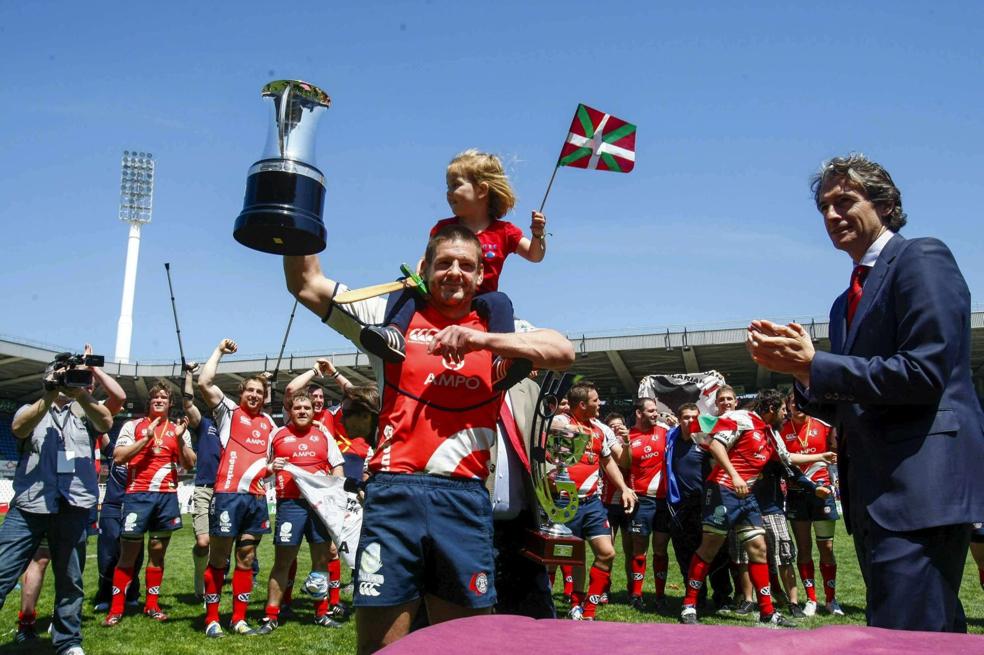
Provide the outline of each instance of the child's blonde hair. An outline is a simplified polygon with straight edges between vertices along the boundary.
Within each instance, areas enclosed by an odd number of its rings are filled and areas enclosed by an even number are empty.
[[[499,219],[506,215],[516,205],[516,198],[505,172],[501,161],[496,155],[481,152],[476,149],[469,149],[453,157],[447,168],[447,177],[460,176],[464,177],[473,183],[486,183],[489,188],[489,216],[493,219]]]

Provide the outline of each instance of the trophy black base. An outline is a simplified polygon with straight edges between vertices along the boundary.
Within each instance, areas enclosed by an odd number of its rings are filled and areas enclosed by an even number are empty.
[[[547,566],[558,565],[583,564],[585,556],[585,541],[573,536],[555,536],[534,530],[527,530],[525,546],[521,551],[523,555],[534,561]]]
[[[243,210],[236,220],[233,237],[240,243],[255,250],[273,254],[297,256],[315,254],[324,250],[326,243],[326,230],[322,218],[325,190],[322,183],[306,175],[281,171],[259,171],[248,176]]]

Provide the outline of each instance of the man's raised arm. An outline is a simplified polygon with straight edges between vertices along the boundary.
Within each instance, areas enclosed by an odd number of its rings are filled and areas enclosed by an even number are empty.
[[[320,317],[324,316],[328,311],[330,303],[336,292],[337,283],[325,277],[320,266],[319,258],[315,255],[306,256],[284,256],[283,263],[286,285],[289,291],[298,301]]]
[[[216,374],[218,363],[223,355],[235,353],[238,349],[237,343],[230,339],[223,339],[218,345],[204,365],[199,375],[198,386],[208,407],[212,410],[220,403],[224,395],[220,388],[213,383]]]

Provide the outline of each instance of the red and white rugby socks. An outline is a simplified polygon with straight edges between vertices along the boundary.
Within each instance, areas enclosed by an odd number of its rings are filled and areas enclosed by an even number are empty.
[[[760,611],[760,616],[769,616],[775,612],[772,600],[769,569],[768,564],[763,562],[759,563],[753,562],[748,563],[748,572],[757,597]]]
[[[632,573],[632,577],[630,583],[630,596],[642,597],[645,576],[647,565],[647,558],[645,554],[633,556],[631,561]]]
[[[821,574],[824,581],[824,585],[825,599],[828,604],[835,599],[836,591],[836,573],[837,567],[836,563],[832,563],[826,564],[822,562],[820,564]]]
[[[265,618],[269,621],[277,622],[279,619],[280,605],[274,606],[276,605],[267,604],[265,610]]]
[[[572,608],[583,604],[586,596],[585,592],[579,591],[574,590],[570,595],[570,603]]]
[[[326,596],[325,598],[315,601],[315,617],[318,618],[327,614],[330,608],[330,604],[329,597]]]
[[[684,607],[696,607],[700,591],[703,587],[705,580],[710,568],[710,563],[703,560],[695,553],[692,558],[688,569],[686,593],[682,603]]]
[[[653,555],[653,570],[655,589],[655,594],[657,598],[662,598],[665,594],[665,589],[667,577],[669,561],[668,556],[659,556]],[[641,595],[641,586],[640,593]]]
[[[815,586],[815,569],[814,562],[811,560],[807,562],[802,562],[798,564],[799,573],[803,583],[808,601],[817,602]]]
[[[145,610],[152,610],[161,611],[158,602],[164,571],[163,567],[155,567],[148,565],[145,570],[146,593],[145,604]]]
[[[610,571],[605,571],[601,569],[596,565],[592,565],[589,572],[589,582],[587,596],[583,605],[583,617],[590,620],[595,617],[597,606],[611,577]]]
[[[233,600],[233,609],[230,624],[234,625],[241,620],[245,620],[249,601],[253,587],[253,575],[251,569],[241,569],[236,567],[233,574],[232,588]]]
[[[328,578],[329,580],[327,600],[329,605],[334,606],[339,604],[340,600],[341,574],[341,563],[339,558],[328,562]]]
[[[574,569],[573,565],[563,565],[560,567],[563,577],[563,595],[570,597],[574,594],[574,575],[573,573]]]
[[[113,586],[109,614],[112,615],[122,615],[124,611],[125,597],[127,589],[131,583],[134,575],[134,567],[125,568],[121,567],[116,567],[113,576]]]
[[[206,626],[213,622],[219,622],[219,606],[221,595],[221,591],[225,578],[225,572],[224,568],[218,568],[209,564],[206,568],[204,575],[205,605],[206,612],[205,617],[205,622]]]
[[[291,565],[289,570],[285,589],[284,590],[281,603],[282,606],[289,606],[292,602],[292,593],[295,582],[297,567],[297,560],[295,559]]]

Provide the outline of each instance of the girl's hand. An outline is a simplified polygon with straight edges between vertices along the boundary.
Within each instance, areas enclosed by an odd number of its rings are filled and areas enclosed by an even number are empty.
[[[530,230],[533,237],[538,238],[545,234],[545,226],[546,220],[543,213],[536,211],[532,211],[532,219],[530,227]]]

